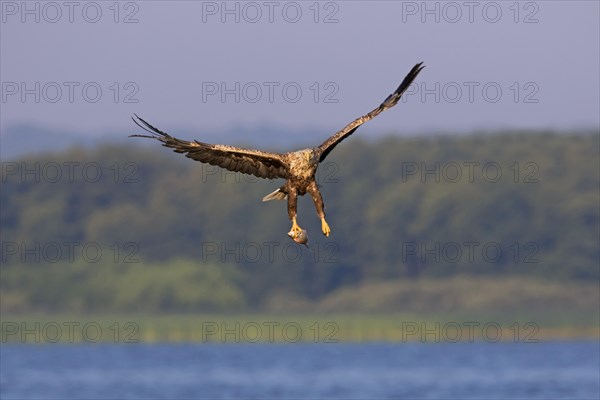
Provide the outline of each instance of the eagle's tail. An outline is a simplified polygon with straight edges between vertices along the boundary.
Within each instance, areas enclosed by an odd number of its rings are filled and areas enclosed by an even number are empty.
[[[280,187],[278,189],[267,195],[261,200],[264,202],[274,200],[283,200],[287,198],[287,194],[282,191]]]

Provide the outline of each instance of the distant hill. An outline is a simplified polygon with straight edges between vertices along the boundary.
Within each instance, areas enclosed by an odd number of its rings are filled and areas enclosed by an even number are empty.
[[[4,160],[13,160],[28,155],[46,152],[59,152],[75,147],[90,149],[101,144],[112,143],[132,143],[126,136],[142,130],[132,124],[132,128],[124,132],[115,132],[98,133],[67,131],[63,131],[32,125],[23,124],[11,126],[0,134],[0,157]],[[265,124],[248,127],[246,126],[232,127],[216,131],[197,131],[189,129],[180,130],[166,126],[157,126],[175,136],[188,139],[196,139],[211,143],[219,143],[235,145],[254,146],[271,149],[286,150],[303,146],[315,146],[335,132],[314,128],[292,130]],[[144,145],[149,143],[142,142],[137,145]]]
[[[3,161],[15,159],[27,155],[48,152],[56,152],[63,151],[69,148],[78,147],[91,148],[100,143],[100,138],[95,136],[78,134],[75,132],[68,132],[58,131],[37,126],[23,124],[12,126],[1,132],[0,140],[1,144],[0,149],[0,156]]]

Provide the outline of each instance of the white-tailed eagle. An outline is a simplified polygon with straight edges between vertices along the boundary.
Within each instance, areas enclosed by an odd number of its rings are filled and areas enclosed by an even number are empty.
[[[292,227],[289,236],[297,242],[306,244],[307,238],[306,231],[302,230],[297,223],[297,197],[309,193],[315,205],[317,213],[321,221],[323,234],[328,237],[331,231],[325,219],[324,204],[315,179],[318,166],[339,143],[355,132],[357,128],[386,110],[396,105],[403,94],[424,67],[422,63],[418,63],[410,71],[396,90],[391,94],[376,108],[367,114],[356,119],[315,148],[285,153],[276,153],[217,144],[208,144],[195,140],[191,142],[175,138],[151,125],[143,119],[135,115],[134,122],[151,135],[136,134],[131,136],[157,139],[165,146],[194,160],[224,168],[230,171],[253,175],[257,177],[271,179],[279,178],[287,180],[282,186],[263,198],[263,201],[287,199],[287,208]]]

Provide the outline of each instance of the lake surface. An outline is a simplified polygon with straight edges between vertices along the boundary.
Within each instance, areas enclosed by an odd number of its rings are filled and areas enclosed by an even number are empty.
[[[1,344],[0,397],[4,399],[79,399],[168,398],[172,399],[299,398],[371,399],[378,398],[451,398],[502,399],[506,398],[573,399],[598,399],[600,395],[600,346],[597,341],[558,341],[534,343],[447,343],[439,344],[403,343],[261,344],[123,344],[41,345]]]

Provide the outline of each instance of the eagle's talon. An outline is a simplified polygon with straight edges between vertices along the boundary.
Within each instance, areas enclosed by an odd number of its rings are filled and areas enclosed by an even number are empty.
[[[289,235],[292,239],[296,239],[302,232],[302,228],[298,225],[295,216],[292,220],[292,225],[291,229],[288,233],[288,237]]]
[[[294,239],[299,236],[302,232],[302,229],[295,229],[293,228],[287,233],[290,238]]]
[[[322,231],[325,236],[328,237],[331,232],[331,230],[328,224],[323,217],[322,222]]]
[[[308,236],[306,231],[299,227],[296,221],[296,220],[295,216],[292,220],[293,224],[291,229],[289,233],[288,231],[288,236],[295,242],[301,244],[303,244],[308,247],[307,243],[308,241]]]

